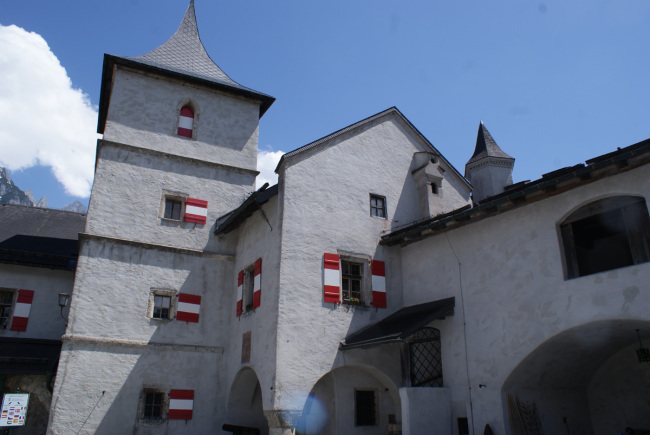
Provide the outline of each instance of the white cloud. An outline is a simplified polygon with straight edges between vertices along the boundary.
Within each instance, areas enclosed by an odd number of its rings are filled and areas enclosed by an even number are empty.
[[[256,187],[259,189],[264,183],[268,182],[271,186],[277,183],[278,178],[274,171],[281,157],[284,153],[283,151],[259,150],[258,157],[257,168],[260,173],[257,178],[256,183]]]
[[[49,166],[68,194],[80,197],[88,197],[93,180],[95,149],[97,136],[96,131],[97,113],[91,105],[88,96],[78,89],[74,89],[66,72],[43,38],[39,35],[16,26],[0,26],[0,164],[12,170],[19,170],[38,165]]]

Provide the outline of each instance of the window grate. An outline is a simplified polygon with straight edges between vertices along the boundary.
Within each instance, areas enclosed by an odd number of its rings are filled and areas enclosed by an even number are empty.
[[[443,387],[441,354],[440,331],[434,328],[422,328],[413,335],[409,345],[410,355],[411,383],[414,387]]]

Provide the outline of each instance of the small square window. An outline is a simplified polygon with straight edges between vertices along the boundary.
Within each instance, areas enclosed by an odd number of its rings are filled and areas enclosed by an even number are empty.
[[[169,407],[169,398],[168,393],[158,388],[143,388],[140,395],[139,412],[138,410],[139,419],[148,422],[152,422],[152,423],[165,421],[167,418]]]
[[[355,390],[355,426],[376,426],[378,420],[377,416],[376,393],[374,390]]]
[[[8,289],[0,289],[0,329],[6,329],[9,325],[9,319],[11,314],[14,296],[15,291]]]
[[[180,198],[174,197],[165,197],[164,212],[163,216],[165,219],[176,220],[180,221],[182,214],[183,202]]]
[[[153,309],[152,318],[159,319],[169,319],[171,310],[171,297],[169,296],[154,294]]]
[[[374,217],[386,218],[387,215],[386,210],[386,198],[378,195],[370,194],[370,215]]]

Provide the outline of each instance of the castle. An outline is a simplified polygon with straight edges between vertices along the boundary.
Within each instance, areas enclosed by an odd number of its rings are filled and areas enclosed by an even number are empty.
[[[639,340],[649,341],[650,222],[646,199],[650,190],[650,139],[545,175],[541,179],[512,184],[513,157],[504,152],[481,122],[474,151],[461,175],[397,108],[390,108],[283,155],[277,167],[278,185],[255,188],[258,123],[275,99],[236,83],[211,60],[200,40],[192,0],[178,30],[165,44],[138,58],[105,55],[100,99],[95,180],[79,248],[71,300],[49,411],[48,434],[114,433],[421,434],[620,433],[625,427],[650,428],[650,357]],[[0,330],[1,338],[22,339],[39,320],[28,312],[25,330]],[[25,295],[15,290],[7,307],[7,325],[14,323]],[[18,276],[29,275],[28,265],[3,264]],[[17,280],[0,285],[8,291],[26,288]],[[39,289],[31,294],[36,305]]]

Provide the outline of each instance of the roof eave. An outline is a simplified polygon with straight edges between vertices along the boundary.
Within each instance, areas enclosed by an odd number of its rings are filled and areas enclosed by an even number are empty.
[[[273,103],[276,98],[252,90],[242,89],[194,76],[173,71],[139,62],[134,60],[105,53],[102,74],[97,132],[103,135],[106,122],[113,82],[113,75],[116,65],[124,66],[145,72],[163,76],[206,87],[215,89],[232,94],[249,98],[260,102],[260,106],[259,119],[263,116]]]

